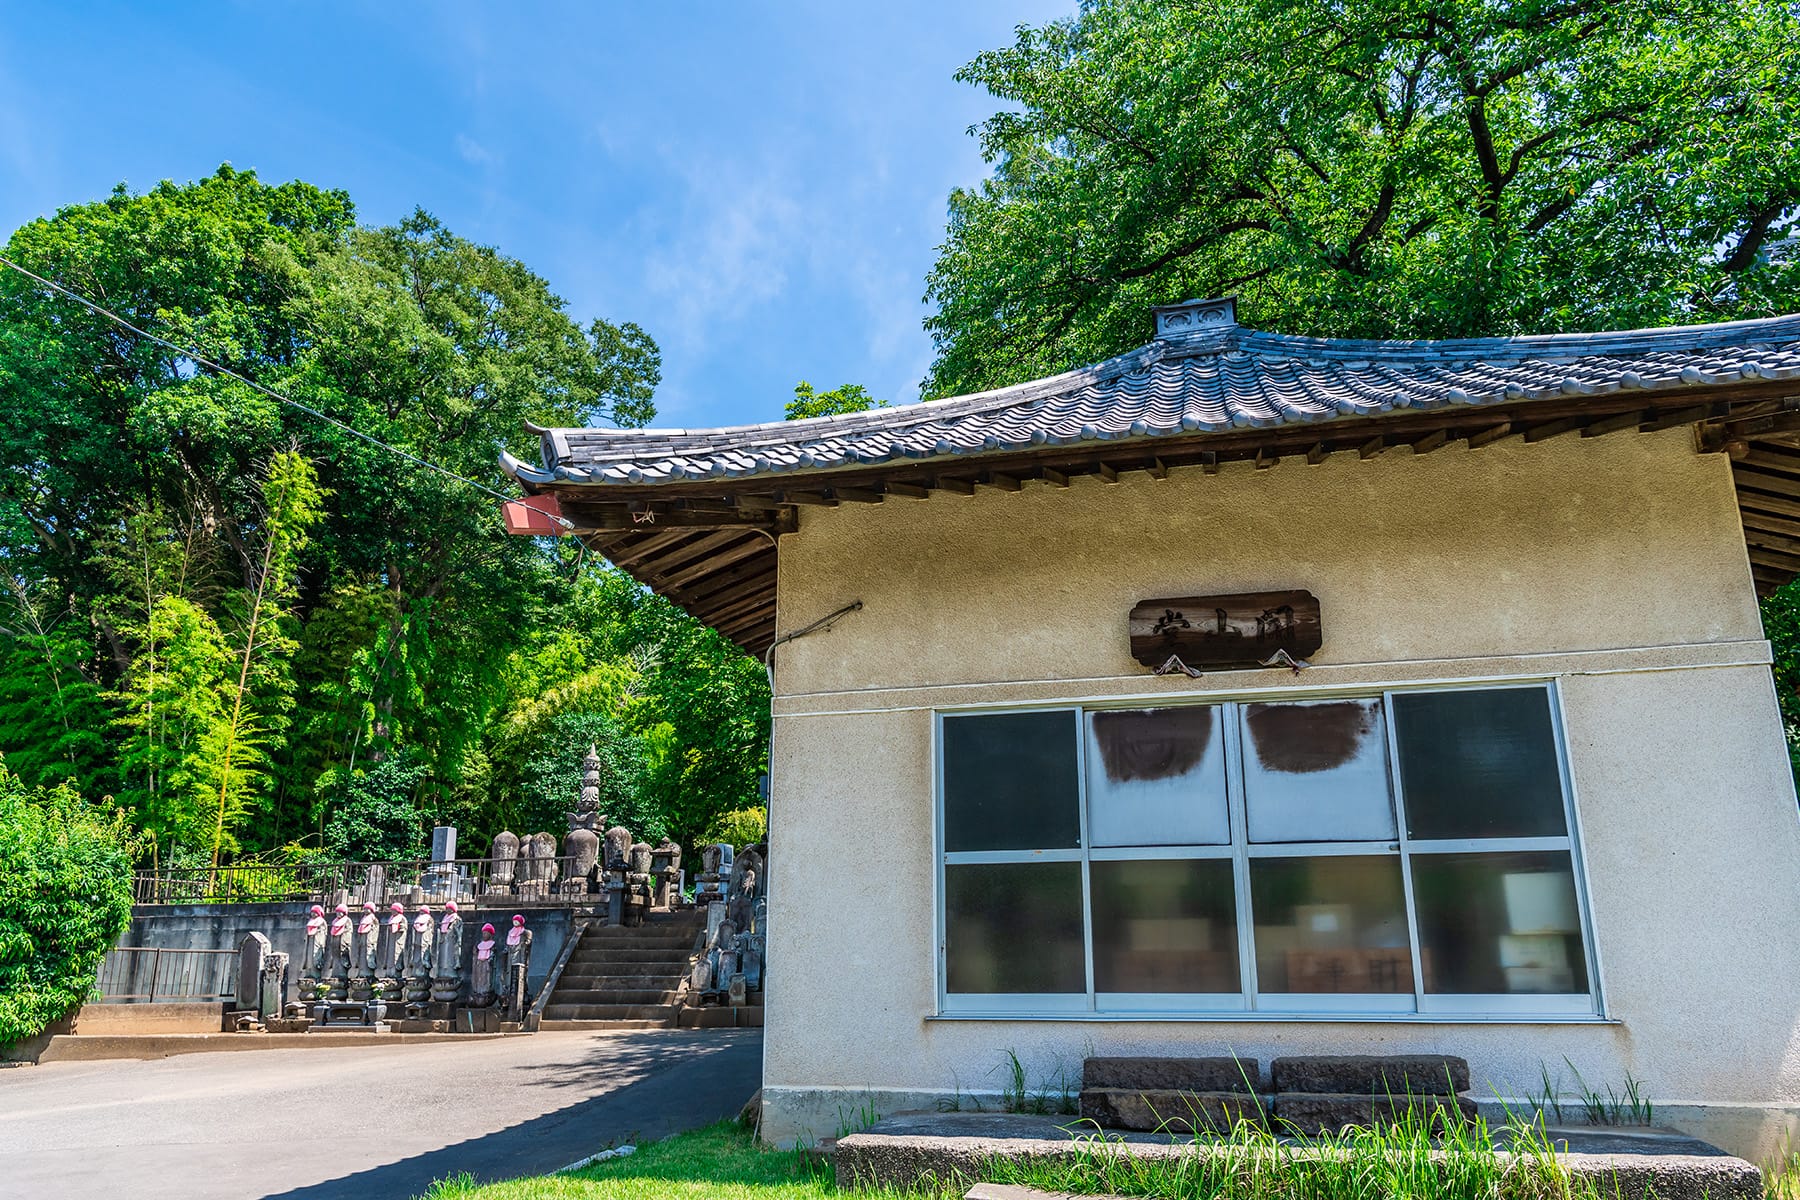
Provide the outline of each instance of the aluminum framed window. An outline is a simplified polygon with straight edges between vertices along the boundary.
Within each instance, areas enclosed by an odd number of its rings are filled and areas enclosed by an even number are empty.
[[[1147,1018],[1281,1015],[1335,1019],[1592,1019],[1601,1013],[1598,973],[1557,696],[1552,682],[1527,681],[1234,700],[1079,704],[935,713],[938,1007],[943,1016]]]

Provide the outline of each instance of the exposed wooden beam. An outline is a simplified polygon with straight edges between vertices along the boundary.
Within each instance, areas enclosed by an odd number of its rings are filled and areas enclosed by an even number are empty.
[[[561,505],[563,516],[573,524],[572,534],[649,532],[666,529],[692,529],[765,528],[773,532],[792,532],[797,526],[791,509],[749,511],[723,508],[711,510],[666,506],[631,508],[621,504],[593,504],[565,501]]]
[[[836,499],[821,492],[801,491],[784,491],[778,494],[780,499],[786,503],[822,507],[835,507],[839,504]]]
[[[1360,460],[1366,460],[1381,454],[1387,447],[1386,436],[1378,434],[1365,440],[1358,448],[1358,456]]]
[[[969,480],[952,477],[938,476],[933,481],[932,486],[940,490],[964,496],[973,496],[975,485]]]
[[[1279,462],[1279,457],[1271,453],[1265,448],[1258,448],[1254,462],[1255,470],[1264,470],[1272,468]]]
[[[849,501],[861,503],[881,503],[884,497],[882,492],[873,488],[852,486],[834,486],[831,493],[841,501]]]
[[[1777,516],[1746,509],[1740,512],[1742,522],[1746,529],[1753,529],[1766,534],[1795,539],[1796,545],[1800,547],[1800,520],[1790,516]]]
[[[1525,429],[1522,439],[1528,443],[1536,443],[1568,433],[1580,428],[1584,420],[1576,416],[1570,416],[1533,425]]]
[[[1046,467],[1041,472],[1042,476],[1046,481],[1059,488],[1066,488],[1070,486],[1069,477],[1062,472],[1055,469]]]
[[[1634,429],[1642,425],[1647,415],[1639,409],[1587,422],[1581,430],[1581,438],[1592,438],[1628,429]]]
[[[1657,432],[1704,420],[1711,413],[1712,405],[1699,405],[1686,408],[1658,413],[1639,426],[1641,432]]]
[[[888,494],[915,499],[926,499],[929,495],[929,489],[923,486],[915,484],[895,481],[890,481],[885,485]]]
[[[1219,468],[1219,458],[1217,452],[1207,451],[1200,454],[1199,461],[1205,475],[1217,475]]]
[[[745,531],[738,529],[712,533],[689,541],[656,556],[655,561],[647,565],[647,571],[651,578],[661,578],[692,561],[744,540]],[[767,540],[758,534],[752,534],[748,540],[754,545],[768,546]]]
[[[1152,478],[1163,479],[1167,477],[1169,468],[1164,464],[1163,459],[1152,457],[1150,465],[1145,468]]]
[[[1503,439],[1512,435],[1513,427],[1511,421],[1504,421],[1472,434],[1466,439],[1469,449],[1478,449]]]
[[[1095,473],[1108,484],[1117,484],[1119,477],[1118,470],[1104,462],[1100,462],[1095,465]]]
[[[1444,446],[1449,441],[1449,430],[1440,428],[1412,442],[1412,448],[1415,455],[1424,455]]]
[[[1791,499],[1783,497],[1767,495],[1741,488],[1737,492],[1741,513],[1745,515],[1768,514],[1800,518],[1800,498]]]
[[[1331,451],[1323,440],[1314,444],[1306,453],[1305,457],[1307,464],[1315,466],[1321,464],[1329,455]]]
[[[713,605],[726,605],[760,592],[773,594],[776,582],[776,572],[772,563],[768,570],[729,587],[712,590],[695,599],[696,604]]]
[[[675,544],[696,536],[693,530],[672,530],[643,536],[640,540],[626,542],[617,558],[608,548],[593,547],[622,569],[646,557],[660,552]],[[589,538],[590,544],[601,539]]]
[[[987,485],[1003,491],[1016,492],[1021,491],[1021,483],[1019,479],[1012,475],[1000,472],[989,472],[985,481]]]
[[[762,538],[752,538],[739,545],[728,547],[710,555],[703,561],[652,576],[652,586],[659,588],[678,588],[696,580],[714,575],[747,558],[767,553],[771,548]]]

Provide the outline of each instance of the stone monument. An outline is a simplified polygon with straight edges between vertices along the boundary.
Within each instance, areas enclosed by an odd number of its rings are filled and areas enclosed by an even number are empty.
[[[375,903],[365,900],[355,930],[350,978],[350,998],[365,1002],[373,999],[373,984],[376,974],[380,925]]]
[[[495,1001],[494,974],[496,954],[495,927],[491,924],[483,924],[481,931],[481,939],[477,942],[471,968],[470,1007],[483,1008],[491,1006]]]
[[[349,977],[352,953],[353,925],[346,904],[339,903],[335,907],[328,931],[326,973],[327,1000],[344,1001],[348,999]]]
[[[594,746],[582,759],[582,779],[574,811],[567,814],[571,828],[563,844],[563,854],[568,866],[563,890],[570,895],[586,894],[596,878],[596,869],[600,860],[600,836],[597,831],[604,823],[604,817],[599,811],[600,779],[600,759]]]
[[[711,844],[702,849],[702,870],[697,879],[695,893],[695,904],[702,905],[713,899],[724,899],[727,892],[729,874],[733,866],[733,849],[727,844]]]
[[[403,980],[406,974],[408,942],[408,924],[403,903],[396,901],[390,904],[390,913],[386,921],[387,948],[373,990],[377,998],[385,996],[400,998]]]
[[[430,998],[434,943],[434,929],[430,906],[421,902],[416,909],[408,942],[404,997],[409,1015],[423,1015],[424,1006]]]
[[[656,894],[654,906],[660,909],[671,909],[679,899],[680,871],[682,853],[680,847],[665,835],[652,853],[651,872],[655,882]]]
[[[489,859],[490,864],[486,890],[490,893],[508,893],[513,889],[520,850],[520,839],[509,831],[503,830],[493,838]]]
[[[512,1019],[517,1020],[522,1017],[527,997],[527,984],[532,935],[525,925],[525,916],[515,913],[501,951],[503,958],[501,1004]]]
[[[450,1004],[456,1002],[462,986],[461,966],[464,926],[455,901],[444,904],[444,911],[437,927],[432,963],[430,993],[432,1001],[437,1004]]]
[[[305,945],[299,989],[301,1001],[310,1001],[322,992],[321,981],[325,973],[327,922],[322,905],[313,905],[309,910],[309,917],[305,929]]]

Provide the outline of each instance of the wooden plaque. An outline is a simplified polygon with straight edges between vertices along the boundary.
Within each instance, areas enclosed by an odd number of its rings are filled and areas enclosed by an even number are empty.
[[[1152,599],[1140,602],[1129,615],[1130,650],[1135,660],[1159,671],[1173,658],[1190,671],[1285,665],[1278,656],[1282,651],[1291,659],[1303,659],[1317,652],[1323,643],[1319,601],[1306,590]]]

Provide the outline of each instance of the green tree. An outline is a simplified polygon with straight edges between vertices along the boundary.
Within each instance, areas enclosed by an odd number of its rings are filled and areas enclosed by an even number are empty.
[[[93,988],[99,965],[129,922],[132,902],[130,831],[120,814],[100,812],[67,786],[29,789],[0,762],[0,897],[0,1047],[34,1035],[82,1003]]]
[[[1019,31],[1014,45],[982,54],[958,73],[1009,106],[979,127],[992,177],[951,197],[949,232],[926,284],[937,355],[925,387],[931,396],[973,391],[1104,359],[1147,340],[1147,308],[1192,297],[1239,293],[1246,318],[1261,327],[1321,336],[1426,337],[1610,328],[1763,315],[1800,306],[1800,257],[1790,240],[1800,202],[1800,10],[1753,0],[1087,0],[1077,18]]]
[[[336,792],[330,818],[323,832],[324,849],[330,857],[344,861],[368,862],[406,860],[423,857],[430,817],[418,808],[416,801],[429,769],[413,755],[403,752],[385,758],[370,769],[353,771]]]
[[[861,384],[844,384],[837,388],[826,392],[817,392],[809,382],[802,381],[794,388],[794,398],[786,404],[784,420],[792,420],[859,412],[888,406],[886,401],[875,399]]]

